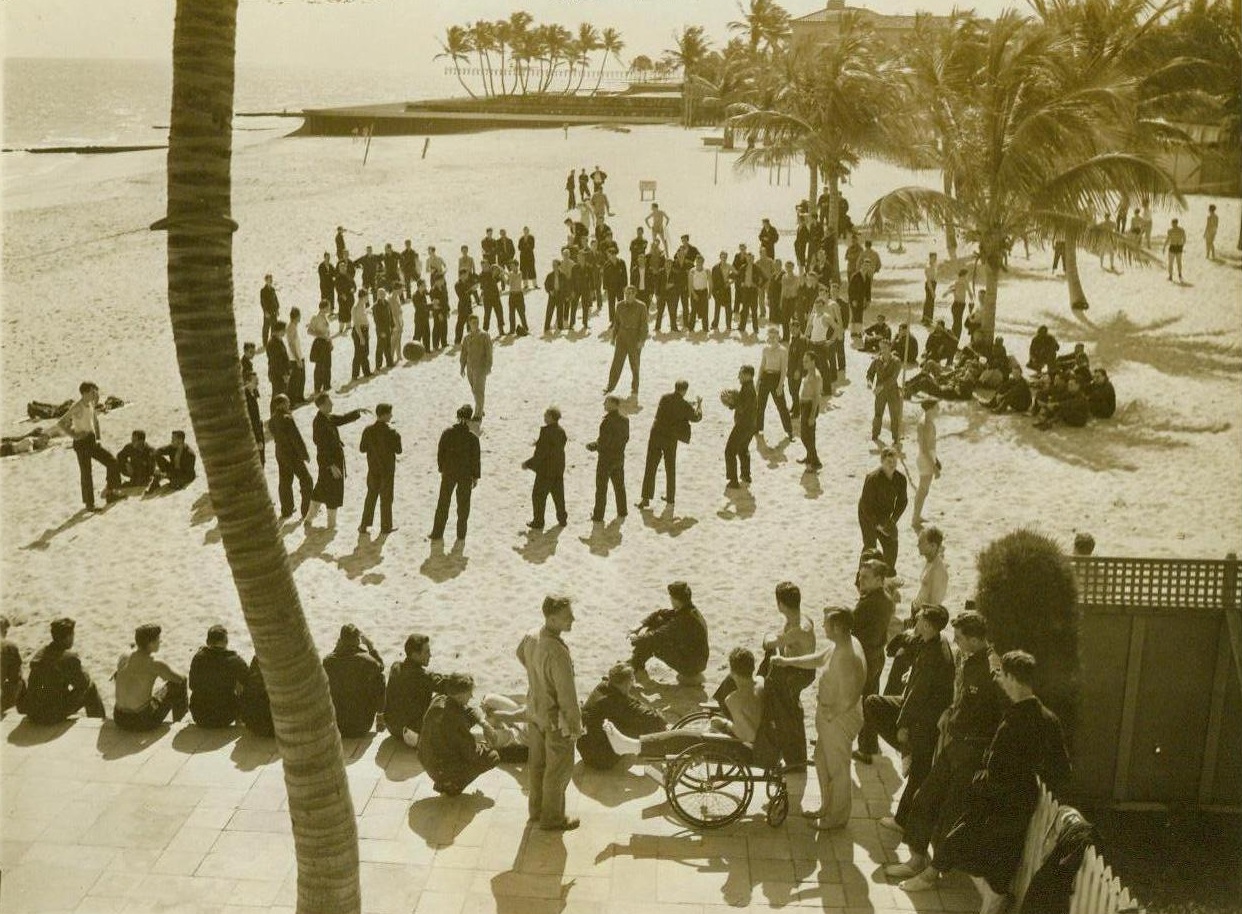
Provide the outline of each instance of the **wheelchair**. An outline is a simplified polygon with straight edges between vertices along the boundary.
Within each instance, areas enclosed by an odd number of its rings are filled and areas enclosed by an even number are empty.
[[[694,743],[666,761],[663,785],[668,802],[680,820],[697,829],[721,828],[735,822],[747,813],[757,785],[762,785],[766,796],[765,816],[768,826],[778,827],[784,823],[789,811],[789,799],[785,776],[790,771],[806,769],[806,764],[785,767],[778,760],[770,764],[758,760],[756,751],[737,741],[705,738],[700,742]],[[704,708],[686,715],[673,724],[671,729],[707,732],[712,718],[723,716],[718,712]]]

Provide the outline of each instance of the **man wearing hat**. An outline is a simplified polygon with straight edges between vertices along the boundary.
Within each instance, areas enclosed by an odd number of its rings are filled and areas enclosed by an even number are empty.
[[[385,692],[384,669],[383,661],[370,640],[354,624],[344,624],[333,651],[324,657],[323,666],[328,679],[337,725],[342,737],[355,738],[366,736],[375,726],[377,714],[383,711]]]
[[[48,725],[59,723],[83,708],[90,718],[105,718],[104,707],[96,687],[82,666],[80,659],[72,649],[75,637],[75,621],[70,618],[60,618],[51,623],[51,642],[37,651],[31,659],[29,680],[24,702],[19,709],[32,723]]]
[[[675,581],[667,586],[671,607],[658,610],[648,615],[630,637],[633,650],[630,662],[636,673],[645,674],[645,666],[648,659],[654,657],[662,661],[675,671],[680,683],[701,683],[709,655],[709,641],[706,623],[702,615],[694,605],[690,586],[685,581]]]
[[[462,405],[456,412],[456,423],[444,432],[439,441],[437,459],[441,483],[430,539],[437,542],[443,539],[450,503],[456,493],[457,521],[456,531],[458,540],[464,540],[467,533],[472,491],[480,476],[480,446],[478,436],[468,427],[474,411],[470,405]]]

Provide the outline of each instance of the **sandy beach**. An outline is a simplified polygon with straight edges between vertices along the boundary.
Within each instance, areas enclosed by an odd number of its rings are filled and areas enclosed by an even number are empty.
[[[859,538],[855,509],[862,478],[878,462],[868,438],[872,399],[864,384],[865,355],[848,353],[848,384],[819,423],[820,475],[802,475],[800,443],[759,448],[748,494],[726,494],[722,454],[731,416],[717,397],[760,347],[723,334],[653,339],[644,352],[641,397],[632,412],[626,483],[636,502],[648,430],[658,397],[683,376],[704,400],[705,416],[680,454],[677,512],[631,515],[593,531],[589,516],[595,461],[583,445],[595,437],[611,347],[600,338],[607,319],[594,318],[591,333],[500,342],[482,431],[483,469],[465,548],[440,554],[425,539],[434,505],[436,440],[469,393],[453,352],[387,371],[336,396],[338,411],[390,401],[406,447],[397,469],[397,533],[380,542],[355,533],[364,489],[364,460],[356,450],[363,422],[343,430],[351,467],[336,535],[288,534],[287,544],[317,644],[326,652],[342,622],[358,623],[390,662],[411,630],[432,634],[436,669],[470,669],[483,690],[514,691],[523,677],[512,652],[522,632],[538,623],[543,594],[563,589],[578,599],[578,623],[571,638],[583,689],[626,651],[625,632],[664,600],[668,581],[687,579],[712,631],[714,683],[733,644],[752,645],[776,622],[772,587],[785,578],[801,584],[807,608],[851,603]],[[953,608],[972,591],[974,554],[990,540],[1023,524],[1068,541],[1075,530],[1090,530],[1104,555],[1219,557],[1242,544],[1242,279],[1234,249],[1239,201],[1193,197],[1181,218],[1189,233],[1185,284],[1168,283],[1160,267],[1127,267],[1116,277],[1081,257],[1090,310],[1076,317],[1047,251],[1016,252],[999,294],[998,330],[1022,359],[1034,327],[1046,322],[1065,348],[1080,340],[1117,385],[1119,415],[1081,430],[1039,431],[1024,417],[995,417],[972,403],[946,403],[940,425],[943,477],[932,489],[927,516],[946,531]],[[790,185],[772,186],[767,171],[739,175],[730,156],[708,151],[696,131],[651,126],[632,130],[516,131],[434,139],[424,161],[421,138],[376,139],[364,168],[362,146],[346,140],[249,135],[234,159],[236,315],[241,339],[258,339],[261,276],[274,273],[283,308],[313,309],[318,294],[314,269],[339,223],[361,233],[350,245],[433,244],[447,256],[491,227],[535,233],[540,276],[563,237],[563,179],[569,168],[603,166],[623,248],[648,206],[638,201],[638,180],[654,179],[675,233],[688,232],[707,257],[754,241],[763,215],[785,228],[808,186],[805,169],[795,169]],[[157,445],[188,424],[167,315],[163,236],[144,230],[164,213],[163,155],[141,153],[44,180],[6,183],[4,204],[2,413],[6,435],[23,432],[26,401],[68,399],[86,377],[129,404],[102,419],[104,443],[115,452],[138,427]],[[163,659],[183,669],[211,623],[224,622],[243,655],[251,650],[202,479],[183,492],[146,499],[132,496],[97,516],[80,516],[74,455],[62,444],[45,452],[0,460],[1,580],[13,638],[27,654],[45,641],[47,620],[67,614],[78,618],[78,647],[93,675],[104,681],[140,621],[164,623]],[[569,437],[568,528],[528,537],[530,475],[521,469],[548,403],[560,405]],[[903,254],[884,251],[872,312],[902,321],[921,297],[922,263],[944,240],[935,234],[907,238]],[[937,179],[867,163],[844,190],[857,220],[880,192]],[[1208,202],[1218,205],[1226,263],[1207,264],[1200,239]],[[920,566],[912,530],[903,525],[898,573],[913,582]],[[542,322],[544,295],[528,296],[530,323]],[[334,380],[344,384],[349,366],[339,348]],[[1155,214],[1157,240],[1173,214]],[[309,443],[310,410],[296,413]],[[793,256],[789,235],[777,253]]]

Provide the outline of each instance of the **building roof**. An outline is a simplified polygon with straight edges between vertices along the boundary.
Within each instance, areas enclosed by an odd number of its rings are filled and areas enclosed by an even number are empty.
[[[875,25],[885,28],[915,29],[918,16],[912,15],[891,15],[860,7],[849,7],[845,8],[822,8],[806,15],[792,19],[790,24],[806,24],[835,23],[848,13],[856,13],[867,19],[878,20]],[[922,14],[934,20],[948,18],[931,14]]]

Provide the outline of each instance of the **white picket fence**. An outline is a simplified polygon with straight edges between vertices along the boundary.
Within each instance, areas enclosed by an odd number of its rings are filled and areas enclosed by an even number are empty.
[[[1134,914],[1142,911],[1140,906],[1104,861],[1093,845],[1088,848],[1075,879],[1069,914]],[[1015,912],[1020,912],[1031,880],[1057,843],[1064,817],[1062,813],[1067,807],[1059,802],[1041,781],[1039,802],[1029,824],[1021,862],[1012,886]]]

